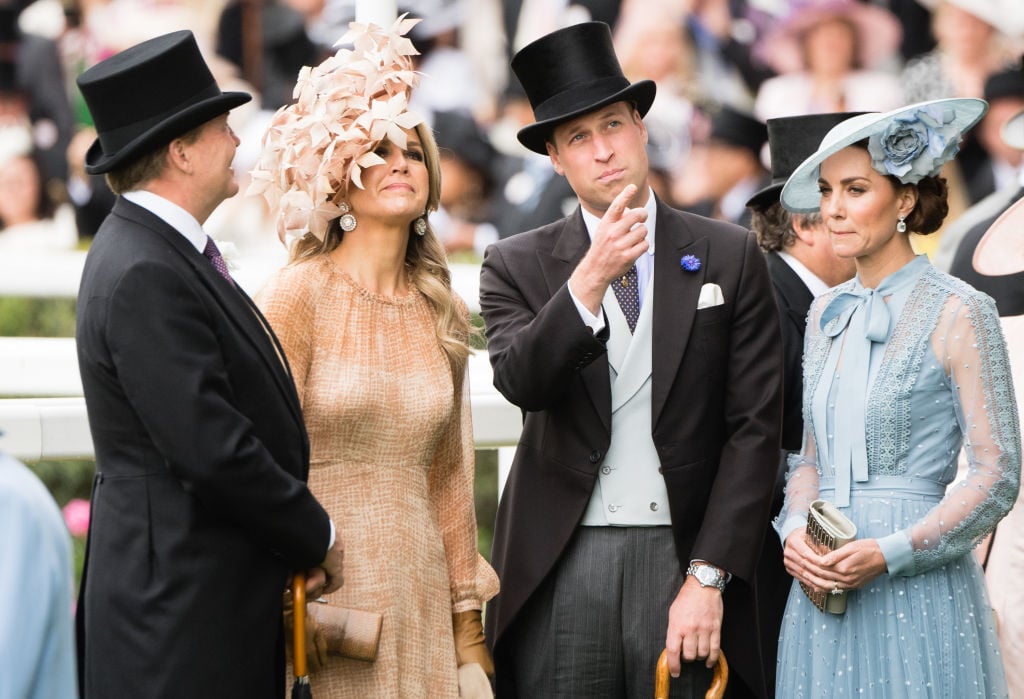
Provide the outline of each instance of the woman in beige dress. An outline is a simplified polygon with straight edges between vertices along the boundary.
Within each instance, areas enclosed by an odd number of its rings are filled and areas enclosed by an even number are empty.
[[[466,305],[452,292],[443,250],[425,215],[438,207],[440,179],[437,148],[429,128],[404,108],[413,79],[401,22],[389,33],[358,28],[349,33],[357,48],[301,75],[298,103],[279,112],[265,139],[260,167],[254,174],[271,203],[278,203],[283,237],[292,236],[290,262],[269,281],[256,299],[283,345],[301,400],[311,443],[310,488],[329,512],[346,547],[344,587],[327,598],[331,604],[383,613],[379,654],[373,663],[330,655],[310,679],[317,697],[369,697],[434,698],[490,695],[485,676],[493,670],[483,640],[480,609],[499,589],[494,571],[478,552],[473,492],[474,448],[466,371],[471,328]],[[340,103],[329,122],[322,116]],[[483,694],[468,691],[474,679]]]

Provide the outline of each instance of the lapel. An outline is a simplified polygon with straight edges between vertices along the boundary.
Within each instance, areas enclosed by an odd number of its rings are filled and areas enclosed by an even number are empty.
[[[701,288],[705,280],[708,267],[711,261],[707,259],[708,243],[706,236],[699,237],[684,217],[658,200],[655,236],[653,316],[652,379],[652,429],[657,423],[686,350],[695,315]],[[688,254],[696,256],[701,262],[700,270],[692,272],[682,270],[680,263],[681,257]]]
[[[117,198],[113,212],[134,222],[157,235],[177,253],[183,265],[192,270],[210,293],[225,310],[227,315],[240,333],[253,345],[273,376],[294,417],[302,424],[302,416],[291,375],[280,346],[270,330],[269,325],[250,298],[237,284],[233,286],[221,276],[207,258],[199,252],[177,231],[164,221],[147,210],[121,198]]]
[[[813,299],[813,295],[796,272],[777,253],[772,252],[765,255],[773,285],[777,288],[785,303],[785,310],[788,316],[800,327],[804,325]]]
[[[573,271],[589,248],[590,242],[582,216],[581,210],[578,206],[576,212],[565,219],[550,253],[538,251],[538,261],[548,289],[548,298],[553,297],[567,282]],[[585,387],[607,431],[611,430],[611,393],[607,352],[592,362],[580,372]]]

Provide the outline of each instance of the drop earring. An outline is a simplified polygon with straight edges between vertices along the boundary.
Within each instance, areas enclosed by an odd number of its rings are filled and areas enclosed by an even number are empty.
[[[426,217],[425,213],[413,221],[413,229],[416,234],[421,237],[425,235],[427,228],[427,224]]]
[[[898,218],[898,222],[896,225],[896,231],[900,233],[906,233],[907,227],[905,220],[905,216],[901,215]]]
[[[342,214],[339,221],[340,228],[345,232],[350,232],[357,227],[357,220],[354,214],[352,214],[350,205],[346,202],[341,202],[340,207]]]

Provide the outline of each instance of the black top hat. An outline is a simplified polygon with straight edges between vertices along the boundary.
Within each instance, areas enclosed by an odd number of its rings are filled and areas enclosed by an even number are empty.
[[[1024,57],[1022,57],[1015,66],[1007,68],[991,75],[986,80],[983,90],[983,98],[990,103],[995,100],[1008,98],[1015,99],[1024,98]]]
[[[512,59],[511,67],[524,88],[533,109],[536,122],[521,129],[517,135],[520,142],[535,153],[546,154],[545,140],[555,126],[606,105],[621,101],[634,102],[641,116],[646,114],[655,97],[655,83],[649,79],[630,84],[623,73],[613,49],[610,27],[602,22],[585,22],[552,32],[522,48]]]
[[[735,109],[727,105],[723,105],[712,115],[709,141],[723,143],[748,149],[758,158],[761,150],[768,137],[765,124],[751,114]]]
[[[835,126],[841,122],[866,112],[844,112],[815,114],[767,119],[767,131],[770,154],[772,178],[771,184],[757,192],[747,201],[746,206],[759,210],[764,210],[779,200],[782,188],[795,168],[818,149],[824,136]]]
[[[90,175],[108,172],[166,143],[200,125],[250,100],[252,95],[242,92],[221,92],[203,58],[191,31],[182,30],[148,40],[110,57],[81,74],[76,81],[93,118],[98,137],[86,154],[85,169]]]

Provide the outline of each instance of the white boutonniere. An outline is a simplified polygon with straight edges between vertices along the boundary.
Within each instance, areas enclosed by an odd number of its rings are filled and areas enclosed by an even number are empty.
[[[240,268],[236,260],[238,256],[238,248],[233,242],[214,239],[214,242],[218,249],[229,271],[232,272]]]

